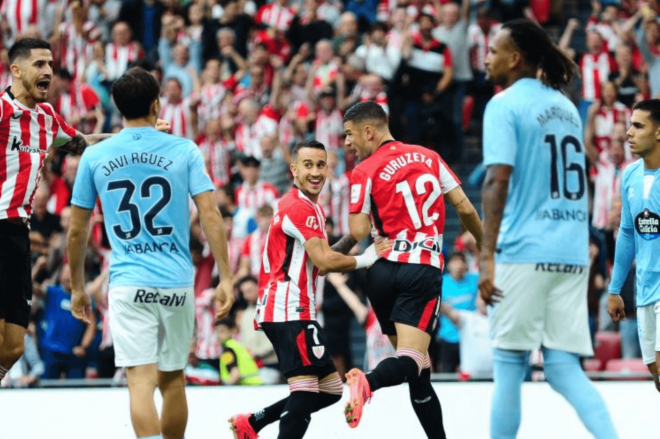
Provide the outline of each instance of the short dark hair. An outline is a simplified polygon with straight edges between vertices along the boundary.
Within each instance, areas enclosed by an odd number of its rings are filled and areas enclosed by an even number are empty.
[[[293,159],[297,158],[299,151],[304,148],[313,148],[322,150],[326,151],[325,146],[320,142],[316,140],[312,139],[310,140],[306,140],[297,144],[293,148],[292,153]]]
[[[343,118],[343,123],[350,122],[357,124],[361,124],[367,122],[372,122],[384,125],[387,125],[388,119],[387,115],[381,106],[373,101],[365,101],[363,102],[359,102],[351,106],[346,112]]]
[[[251,275],[248,275],[239,280],[237,284],[236,283],[236,288],[239,292],[241,290],[241,286],[245,284],[246,283],[250,282],[254,283],[258,285],[259,283],[257,278]]]
[[[70,82],[73,78],[71,74],[66,68],[62,67],[58,69],[57,69],[55,73],[55,75],[64,80],[69,80]]]
[[[389,32],[389,28],[387,24],[383,22],[375,22],[371,25],[370,32],[371,33],[372,33],[379,30],[384,32],[385,33]]]
[[[156,79],[148,72],[140,68],[133,68],[126,71],[112,86],[112,96],[119,111],[127,120],[137,119],[148,116],[153,102],[159,99],[160,87]]]
[[[268,216],[272,216],[274,215],[274,211],[273,207],[267,204],[264,204],[264,205],[258,208],[257,211],[257,215],[264,216],[262,217]]]
[[[645,111],[649,112],[649,116],[652,121],[657,124],[660,124],[660,99],[650,99],[641,101],[635,104],[632,109],[635,110]]]
[[[447,260],[448,262],[455,258],[460,259],[465,263],[467,263],[467,261],[466,257],[464,253],[459,251],[455,251],[450,254],[448,259]]]
[[[42,39],[30,38],[25,38],[18,41],[9,49],[8,55],[8,59],[10,66],[18,58],[29,58],[33,49],[44,49],[51,50],[50,44],[46,41]]]

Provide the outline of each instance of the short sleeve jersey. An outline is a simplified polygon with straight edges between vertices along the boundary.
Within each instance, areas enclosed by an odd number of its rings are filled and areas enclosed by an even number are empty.
[[[438,154],[424,147],[406,144],[396,141],[391,141],[383,144],[368,158],[360,163],[353,171],[351,177],[350,214],[370,214],[373,237],[387,237],[393,242],[393,247],[380,256],[391,261],[429,265],[439,268],[443,267],[442,247],[445,218],[445,207],[443,195],[459,186],[460,182]]]
[[[197,146],[189,140],[160,132],[151,127],[125,128],[113,137],[87,149],[82,157],[73,189],[72,204],[87,209],[93,209],[98,195],[103,208],[105,228],[111,244],[110,286],[142,286],[156,288],[182,288],[193,284],[193,268],[189,250],[190,220],[189,197],[215,189],[206,171],[203,158]]]
[[[588,265],[588,220],[585,164],[586,160],[582,139],[582,124],[576,107],[566,96],[534,79],[525,78],[517,81],[510,87],[497,95],[488,103],[485,114],[483,136],[484,166],[507,165],[513,168],[496,248],[496,261],[503,263],[551,263]]]
[[[69,141],[76,135],[76,131],[61,118],[48,103],[38,103],[34,109],[25,106],[15,99],[8,87],[0,96],[0,219],[11,218],[29,218],[32,210],[32,201],[40,180],[40,172],[49,147]]]
[[[313,202],[294,186],[279,202],[271,223],[263,255],[259,279],[259,300],[257,305],[256,318],[257,327],[264,322],[277,322],[314,320],[316,316],[315,303],[318,275],[318,268],[314,266],[303,245],[311,238],[327,239],[325,223],[325,215],[321,206]]]

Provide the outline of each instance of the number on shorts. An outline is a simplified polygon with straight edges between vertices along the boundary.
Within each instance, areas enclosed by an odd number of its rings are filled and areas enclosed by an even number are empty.
[[[144,216],[144,228],[153,236],[167,236],[172,234],[173,230],[173,226],[155,226],[154,221],[156,217],[167,205],[170,201],[172,195],[170,182],[163,177],[153,176],[148,178],[141,184],[140,191],[140,197],[144,199],[152,197],[151,192],[152,186],[161,186],[161,196],[152,207],[148,210]],[[107,191],[122,190],[124,191],[117,210],[118,213],[124,212],[128,212],[131,223],[131,228],[127,231],[123,230],[119,224],[113,225],[112,230],[119,239],[126,240],[135,238],[140,232],[142,228],[141,215],[138,206],[131,201],[135,192],[136,188],[135,184],[129,180],[117,180],[108,183]]]
[[[320,342],[318,338],[318,329],[315,325],[311,324],[309,324],[307,328],[310,329],[312,329],[313,333],[313,337],[315,345],[320,345]]]
[[[399,182],[396,186],[396,193],[402,194],[410,217],[416,229],[422,228],[422,219],[425,226],[430,226],[438,219],[439,215],[437,212],[429,217],[429,211],[435,202],[440,196],[442,192],[438,179],[431,174],[426,173],[420,176],[415,183],[415,189],[418,197],[427,193],[426,183],[431,183],[432,189],[421,209],[422,217],[421,219],[416,207],[414,197],[410,186],[406,180]]]

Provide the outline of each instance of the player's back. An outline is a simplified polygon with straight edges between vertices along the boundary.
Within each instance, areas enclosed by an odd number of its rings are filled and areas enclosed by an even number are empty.
[[[190,219],[189,195],[195,195],[214,188],[205,172],[202,157],[194,143],[188,140],[162,133],[150,127],[124,129],[114,137],[89,148],[83,155],[76,184],[90,184],[99,195],[103,207],[105,228],[112,247],[110,284],[116,286],[122,285],[176,288],[192,285],[192,265],[189,251]],[[85,206],[92,194],[77,201],[73,204]]]
[[[461,184],[438,155],[429,149],[392,140],[380,146],[370,157],[359,164],[354,170],[351,177],[351,213],[370,213],[373,225],[378,236],[387,237],[393,242],[393,247],[382,255],[386,259],[397,262],[425,264],[442,268],[442,235],[444,230],[445,210],[443,195]]]
[[[503,263],[557,263],[587,265],[588,261],[588,221],[585,164],[586,160],[582,140],[582,125],[576,107],[566,96],[534,79],[521,79],[489,101],[484,119],[484,162],[486,166],[501,164],[513,166],[508,193],[497,245],[497,260]]]

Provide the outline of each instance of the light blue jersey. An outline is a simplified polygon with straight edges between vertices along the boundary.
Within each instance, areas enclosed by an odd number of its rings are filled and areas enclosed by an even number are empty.
[[[162,133],[150,127],[127,128],[109,139],[86,149],[81,159],[73,190],[72,204],[85,209],[93,209],[98,194],[102,204],[105,227],[112,249],[110,269],[110,286],[142,286],[156,288],[181,288],[193,285],[193,268],[189,249],[190,221],[189,197],[215,189],[205,170],[203,157],[195,144],[189,140]]]
[[[484,166],[501,164],[513,167],[511,178],[496,249],[496,261],[500,263],[544,263],[588,265],[588,221],[585,162],[585,155],[582,140],[582,126],[577,109],[570,100],[560,92],[544,85],[536,79],[520,79],[507,89],[493,97],[487,106],[484,118]]]
[[[636,258],[637,292],[637,307],[646,306],[660,301],[660,233],[660,170],[651,170],[645,169],[643,160],[639,160],[627,168],[624,172],[621,183],[622,205],[621,220],[615,253],[615,262],[611,282],[609,288],[610,293],[619,294],[629,272],[633,259]]]

